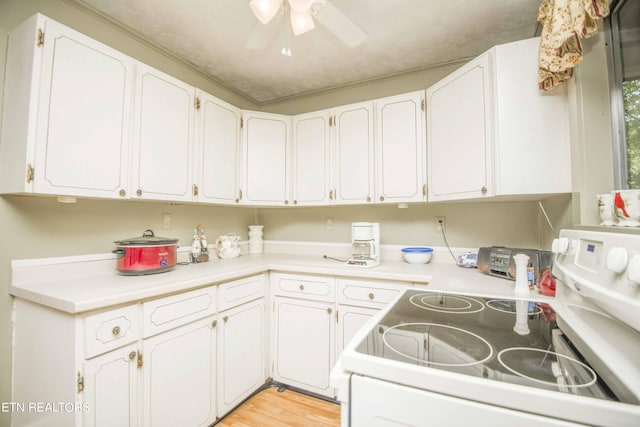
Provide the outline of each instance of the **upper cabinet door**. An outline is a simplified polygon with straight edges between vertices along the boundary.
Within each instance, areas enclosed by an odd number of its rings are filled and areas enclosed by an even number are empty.
[[[377,155],[376,168],[377,181],[376,192],[376,202],[388,203],[407,202],[417,202],[425,200],[424,186],[425,182],[424,166],[426,161],[426,152],[424,102],[424,91],[376,100],[376,151]]]
[[[251,205],[289,205],[289,179],[290,146],[289,138],[290,116],[256,112],[244,111],[243,116],[244,123],[243,142],[243,172],[244,178],[243,189],[243,203]]]
[[[330,117],[329,111],[325,110],[293,117],[292,123],[293,141],[293,192],[292,196],[294,205],[326,205],[330,204],[331,180],[331,142],[329,121]]]
[[[132,197],[162,200],[192,201],[192,176],[191,157],[194,135],[193,131],[195,88],[148,66],[140,65],[138,69],[136,87],[136,105],[133,142]]]
[[[33,94],[39,102],[34,169],[34,193],[103,197],[119,197],[119,193],[126,189],[129,130],[133,84],[133,61],[122,54],[55,22],[46,20],[40,29],[46,34],[42,50],[42,77],[39,94]],[[6,109],[13,106],[5,102]],[[5,144],[18,142],[6,140]]]
[[[197,114],[197,142],[194,157],[196,173],[194,180],[196,186],[194,197],[196,201],[227,204],[236,204],[240,202],[238,178],[238,170],[240,162],[240,132],[241,110],[199,90],[197,95],[200,107]]]
[[[374,192],[374,151],[373,102],[364,102],[334,109],[335,141],[335,158],[334,183],[335,197],[334,202],[338,204],[359,204],[373,202]]]
[[[492,138],[493,126],[491,80],[489,54],[483,54],[434,85],[427,90],[427,124],[428,200],[433,201],[483,197],[493,194],[492,181]]]

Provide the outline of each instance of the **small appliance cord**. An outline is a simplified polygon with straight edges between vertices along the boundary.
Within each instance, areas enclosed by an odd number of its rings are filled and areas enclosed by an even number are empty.
[[[447,240],[445,231],[443,226],[441,225],[443,224],[438,224],[440,225],[440,229],[442,233],[446,246],[454,261],[457,265],[457,260],[452,251],[449,245]]]

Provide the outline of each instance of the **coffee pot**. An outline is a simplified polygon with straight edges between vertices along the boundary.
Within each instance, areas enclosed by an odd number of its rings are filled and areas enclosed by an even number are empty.
[[[347,261],[347,265],[363,267],[373,267],[379,264],[379,254],[380,238],[379,223],[360,222],[352,223],[352,257]]]

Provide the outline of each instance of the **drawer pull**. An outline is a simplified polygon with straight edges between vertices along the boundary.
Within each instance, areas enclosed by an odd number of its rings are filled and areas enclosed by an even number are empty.
[[[114,328],[113,326],[112,333],[114,336],[118,336],[119,335],[121,330],[119,326],[115,326]]]
[[[212,321],[211,326],[212,328],[216,328],[217,326],[217,320],[213,320],[215,321]]]
[[[369,293],[368,297],[369,297],[370,300],[374,300],[375,296],[374,293]]]
[[[330,314],[332,313],[332,308],[328,307],[330,308],[327,308],[327,313]]]
[[[128,356],[130,360],[134,360],[136,358],[137,352],[135,351],[131,351]]]
[[[302,284],[299,285],[299,290],[302,291],[304,291],[304,285]]]
[[[228,320],[228,316],[224,316],[223,319],[224,322],[226,323]]]

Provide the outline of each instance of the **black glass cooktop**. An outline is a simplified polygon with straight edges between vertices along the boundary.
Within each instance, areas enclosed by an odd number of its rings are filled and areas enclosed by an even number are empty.
[[[568,393],[590,396],[605,399],[617,400],[592,368],[586,364],[557,326],[555,313],[549,305],[539,302],[471,296],[411,290],[407,290],[401,299],[390,309],[382,320],[356,348],[357,352],[411,364],[494,380],[514,383]]]

